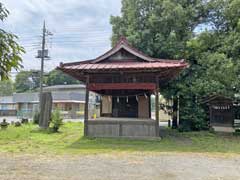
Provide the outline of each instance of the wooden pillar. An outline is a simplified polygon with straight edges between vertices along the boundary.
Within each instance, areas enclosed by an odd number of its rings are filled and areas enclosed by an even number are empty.
[[[232,104],[231,103],[230,108],[232,116],[231,115],[232,121],[232,127],[236,126],[235,125],[235,115],[233,107],[234,109],[233,105],[233,101]]]
[[[155,112],[156,126],[155,124],[156,128],[156,135],[158,138],[159,134],[159,81],[157,76],[156,80],[156,84],[155,99]]]
[[[102,94],[100,97],[100,118],[102,115]]]
[[[84,115],[84,136],[87,136],[88,134],[88,111],[89,97],[89,91],[88,87],[89,81],[89,77],[87,77],[86,87],[85,100]]]
[[[151,95],[150,93],[148,97],[149,109],[149,117],[151,120]]]
[[[177,97],[177,127],[179,127],[180,119],[180,99],[178,95]]]
[[[212,127],[212,122],[213,118],[212,111],[212,105],[210,103],[209,108],[209,112],[210,116],[209,121],[209,126]]]

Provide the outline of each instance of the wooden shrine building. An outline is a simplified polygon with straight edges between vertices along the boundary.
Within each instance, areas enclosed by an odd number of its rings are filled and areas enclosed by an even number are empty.
[[[203,99],[202,103],[205,103],[209,108],[209,125],[215,130],[213,131],[224,132],[234,132],[234,121],[235,117],[234,108],[234,102],[231,98],[219,95],[212,95]]]
[[[116,137],[120,136],[127,137],[134,137],[159,136],[159,88],[165,83],[177,76],[179,72],[189,65],[183,60],[170,60],[151,58],[129,45],[126,39],[123,36],[113,48],[95,59],[70,63],[61,63],[58,69],[85,83],[86,85],[86,89],[84,129],[84,135],[98,137]],[[90,119],[88,113],[89,91],[93,91],[101,95],[101,105],[100,116],[96,119]],[[155,120],[151,118],[151,100],[150,96],[155,93],[156,111]]]

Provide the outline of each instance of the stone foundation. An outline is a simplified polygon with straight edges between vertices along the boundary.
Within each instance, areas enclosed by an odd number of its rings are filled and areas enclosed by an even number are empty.
[[[216,126],[212,126],[214,130],[214,131],[219,132],[226,132],[231,133],[235,132],[235,129],[232,127],[226,127]]]
[[[89,120],[88,123],[88,136],[93,137],[156,137],[156,132],[155,121],[150,119],[120,118],[106,118],[108,117],[94,120]]]

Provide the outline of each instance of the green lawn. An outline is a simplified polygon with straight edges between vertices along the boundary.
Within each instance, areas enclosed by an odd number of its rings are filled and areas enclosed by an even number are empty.
[[[181,133],[169,129],[164,130],[164,138],[161,140],[137,140],[123,139],[101,138],[87,138],[83,137],[83,123],[65,123],[63,127],[60,129],[61,133],[52,133],[48,131],[40,131],[36,125],[29,124],[19,127],[9,126],[7,130],[0,130],[0,152],[26,153],[31,154],[37,153],[42,154],[74,154],[97,153],[122,152],[198,152],[209,152],[214,153],[218,152],[223,153],[240,153],[240,136],[214,134],[207,132],[197,132]]]

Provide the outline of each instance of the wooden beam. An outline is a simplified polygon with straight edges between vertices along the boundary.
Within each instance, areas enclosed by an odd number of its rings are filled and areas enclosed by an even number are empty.
[[[133,90],[139,89],[144,90],[154,90],[156,89],[156,85],[153,83],[90,83],[89,86],[89,90],[94,91],[105,90],[110,89],[108,90],[113,90],[126,89]]]
[[[151,120],[151,94],[148,95],[149,111],[149,117]]]
[[[101,95],[117,96],[130,96],[143,95],[144,93],[147,94],[151,94],[155,93],[155,90],[124,90],[118,89],[120,90],[106,90],[92,91],[94,92]]]
[[[88,111],[89,97],[89,87],[88,89],[89,76],[87,76],[86,92],[85,95],[85,101],[84,116],[84,136],[87,136],[88,134]]]
[[[155,93],[155,112],[156,126],[155,124],[156,128],[156,135],[158,138],[159,134],[159,79],[160,78],[156,77],[156,88],[157,86]]]
[[[210,125],[211,126],[212,126],[213,120],[212,106],[213,105],[209,105],[209,109],[210,113],[209,111],[210,117],[209,121]]]

